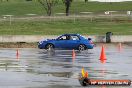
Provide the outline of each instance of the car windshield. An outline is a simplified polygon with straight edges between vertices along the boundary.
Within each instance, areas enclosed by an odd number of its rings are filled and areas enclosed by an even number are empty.
[[[57,40],[62,36],[59,36],[55,39]]]
[[[56,39],[59,40],[70,40],[71,38],[71,36],[69,35],[64,35],[60,36]]]

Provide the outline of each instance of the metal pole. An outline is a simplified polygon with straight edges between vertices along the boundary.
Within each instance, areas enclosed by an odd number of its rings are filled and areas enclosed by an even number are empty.
[[[130,20],[132,20],[132,11],[130,14]]]
[[[74,14],[74,24],[76,22],[75,13]]]
[[[11,26],[11,20],[12,22],[11,16],[9,16],[10,24]]]
[[[112,11],[111,13],[111,22],[112,20]]]
[[[91,23],[93,20],[93,14],[91,12]]]

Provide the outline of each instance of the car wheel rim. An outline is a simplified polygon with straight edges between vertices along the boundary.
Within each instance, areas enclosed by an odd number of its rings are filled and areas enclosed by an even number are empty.
[[[47,47],[48,51],[49,50],[53,49],[53,45],[49,44]]]
[[[85,49],[84,45],[80,45],[79,47],[79,51],[81,51],[85,50]]]

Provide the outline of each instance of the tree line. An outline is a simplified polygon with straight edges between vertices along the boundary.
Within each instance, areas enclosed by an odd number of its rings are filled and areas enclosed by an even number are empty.
[[[54,6],[57,5],[60,0],[38,0],[38,1],[43,7],[46,11],[48,16],[51,16],[52,12]],[[63,2],[65,6],[65,11],[67,17],[69,14],[70,7],[73,0],[62,0],[62,2]],[[84,3],[88,2],[88,0],[83,0],[86,2]]]
[[[50,16],[52,15],[52,11],[55,5],[57,5],[60,0],[34,0],[36,1],[38,1],[46,11],[47,15]],[[69,16],[69,12],[71,4],[73,0],[61,0],[64,4],[65,6],[65,10],[66,16]],[[6,1],[7,1],[7,2],[11,0],[0,0],[1,2]],[[88,0],[83,0],[86,2],[84,3],[88,2]],[[33,1],[33,0],[24,0],[27,1]]]

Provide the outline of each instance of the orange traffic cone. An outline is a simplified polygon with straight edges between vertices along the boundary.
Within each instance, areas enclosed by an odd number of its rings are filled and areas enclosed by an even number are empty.
[[[19,52],[17,48],[16,55],[17,60],[19,57]]]
[[[118,45],[118,51],[121,52],[122,50],[122,44],[120,42]]]
[[[74,48],[72,51],[72,58],[75,59],[76,55]]]
[[[82,75],[82,77],[88,78],[88,72],[86,71],[85,73],[84,66],[81,71]]]
[[[100,62],[103,64],[107,63],[106,62],[106,58],[105,60],[101,59],[100,58]]]
[[[100,60],[106,60],[105,49],[104,48],[104,44],[102,47],[100,58]]]
[[[85,76],[83,77],[88,78],[88,72],[85,72]]]
[[[106,86],[102,86],[101,88],[106,88]]]

